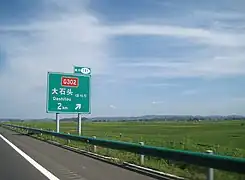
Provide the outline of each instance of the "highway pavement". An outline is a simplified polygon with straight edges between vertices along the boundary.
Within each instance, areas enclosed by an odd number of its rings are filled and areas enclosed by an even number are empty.
[[[13,180],[17,179],[22,180],[30,180],[34,179],[43,180],[47,179],[34,167],[20,155],[10,146],[2,139],[0,139],[0,179],[9,180]]]
[[[119,167],[95,159],[49,144],[44,142],[0,127],[0,179],[7,180],[41,180],[46,179],[59,180],[57,179],[66,180],[153,180],[154,178],[150,177]]]

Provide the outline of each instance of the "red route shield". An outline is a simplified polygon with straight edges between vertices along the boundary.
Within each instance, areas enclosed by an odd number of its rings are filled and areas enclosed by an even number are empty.
[[[72,77],[68,77],[62,76],[61,81],[61,85],[67,87],[78,87],[79,83],[79,82],[78,78]]]

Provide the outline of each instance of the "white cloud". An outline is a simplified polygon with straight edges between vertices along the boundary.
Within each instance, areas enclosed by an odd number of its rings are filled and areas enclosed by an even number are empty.
[[[163,101],[153,101],[150,103],[155,104],[163,104],[165,102]]]
[[[182,62],[180,58],[178,62],[172,61],[171,62],[171,58],[164,59],[159,59],[156,61],[145,60],[140,62],[124,63],[118,64],[122,72],[127,70],[127,74],[123,75],[124,78],[135,78],[158,77],[165,78],[188,77],[193,77],[214,78],[225,77],[229,76],[244,75],[245,73],[244,69],[245,67],[245,54],[240,50],[236,51],[229,50],[222,52],[221,56],[216,56],[204,57],[200,56],[200,58],[196,57],[183,57]],[[207,55],[212,53],[212,49],[211,51],[207,51]],[[219,54],[219,52],[216,53]]]
[[[160,59],[159,58],[157,62],[152,61],[147,61],[148,59],[141,59],[144,61],[140,62],[125,63],[121,63],[117,65],[120,67],[130,68],[134,67],[138,68],[142,67],[155,68],[159,68],[157,67],[161,68],[172,67],[176,67],[176,66],[184,64],[186,62],[177,62],[165,61],[164,59]],[[160,60],[161,60],[163,61],[161,62]],[[145,62],[146,60],[147,62]]]
[[[94,41],[98,40],[98,41],[106,36],[139,36],[143,35],[160,36],[169,36],[181,38],[185,38],[190,39],[197,43],[202,43],[210,45],[229,47],[244,47],[245,45],[244,38],[245,40],[245,34],[230,33],[226,32],[197,28],[190,28],[179,26],[155,24],[139,24],[136,22],[134,23],[110,26],[100,26],[99,21],[96,17],[91,15],[87,13],[83,13],[79,14],[71,14],[70,17],[65,16],[61,16],[58,21],[56,20],[51,22],[47,21],[34,23],[27,25],[22,25],[6,27],[0,27],[0,31],[28,31],[37,32],[51,30],[55,31],[58,27],[63,30],[70,32],[71,29],[76,30],[84,35],[87,33],[92,34],[94,33],[95,36],[85,36],[79,41],[87,41],[92,39]],[[97,28],[89,29],[83,28],[88,25],[92,25]],[[73,39],[76,38],[76,33],[72,33],[69,37]],[[60,35],[59,33],[57,34],[53,33],[52,35]],[[105,36],[100,36],[103,34]],[[80,22],[83,21],[83,23]]]
[[[193,39],[194,42],[207,44],[210,45],[220,46],[235,47],[244,47],[245,45],[244,41],[243,41],[245,38],[245,34],[241,34],[241,35],[233,33],[227,33],[198,28],[187,28],[179,26],[156,25],[148,24],[141,24],[133,23],[131,24],[127,24],[119,26],[113,26],[106,28],[106,32],[111,35],[126,35],[130,36],[145,35],[166,36],[170,36],[175,37]]]
[[[176,87],[181,86],[179,84],[167,83],[147,83],[143,84],[143,86],[156,87]]]
[[[110,108],[112,109],[116,109],[117,107],[113,105],[109,105]]]
[[[7,38],[7,44],[13,55],[11,63],[13,69],[22,67],[30,75],[35,67],[39,67],[35,73],[58,69],[61,71],[71,71],[71,64],[80,64],[92,67],[93,74],[105,72],[106,69],[111,70],[111,66],[108,61],[114,61],[107,57],[114,50],[112,47],[108,48],[109,44],[108,39],[111,36],[126,35],[145,35],[168,36],[178,37],[192,39],[193,42],[204,43],[221,47],[226,46],[235,48],[245,46],[245,34],[226,33],[209,30],[194,28],[186,28],[178,26],[155,25],[145,24],[128,24],[116,26],[108,26],[102,25],[96,17],[85,11],[81,13],[62,16],[56,20],[48,21],[40,20],[27,25],[4,27],[0,27],[0,29],[5,31],[14,30],[12,31],[20,30],[29,32],[31,35],[24,38],[14,36]],[[231,75],[244,73],[243,68],[245,65],[244,55],[238,56],[233,54],[227,57],[222,57],[222,59],[214,58],[198,60],[190,60],[182,62],[174,62],[163,60],[160,62],[152,62],[129,63],[130,67],[139,67],[164,68],[164,71],[156,71],[150,75],[156,77],[201,76],[208,76]],[[220,62],[225,66],[220,69]],[[35,54],[39,54],[38,58]],[[22,44],[26,45],[23,48]],[[45,61],[49,63],[42,63]],[[122,66],[128,66],[124,64]],[[140,75],[140,77],[145,77]]]
[[[5,85],[1,90],[1,102],[10,102],[14,112],[8,112],[7,116],[34,116],[42,116],[45,112],[46,71],[73,72],[72,65],[84,65],[92,68],[93,75],[101,74],[105,71],[109,63],[108,57],[110,53],[110,46],[102,30],[98,19],[94,15],[87,11],[85,7],[80,11],[70,13],[71,7],[76,7],[77,3],[72,5],[64,1],[52,1],[64,9],[64,11],[54,11],[42,12],[38,19],[28,24],[24,24],[16,26],[4,27],[0,27],[1,31],[9,32],[1,35],[3,40],[0,44],[6,51],[7,59],[7,64],[10,70],[0,76],[0,81]],[[47,6],[52,6],[46,0]],[[15,111],[21,107],[21,112]],[[70,9],[65,9],[68,4]]]
[[[245,14],[244,12],[228,11],[220,11],[214,12],[216,11],[211,11],[197,10],[199,11],[195,11],[191,14],[193,15],[200,20],[200,19],[205,20],[220,20],[222,21],[227,20],[244,20],[245,18]]]

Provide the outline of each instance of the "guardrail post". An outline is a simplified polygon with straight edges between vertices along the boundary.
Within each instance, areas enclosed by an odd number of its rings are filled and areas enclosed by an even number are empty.
[[[214,180],[214,169],[212,168],[208,168],[207,175],[207,180]],[[213,154],[213,151],[211,150],[207,150],[206,153],[211,154]]]
[[[51,138],[52,142],[54,140],[54,136],[52,136]],[[54,130],[52,130],[53,132],[54,134]]]
[[[97,150],[97,146],[95,145],[93,145],[93,151],[95,154]],[[96,136],[93,136],[94,139],[96,139]]]
[[[144,165],[144,155],[142,153],[140,156],[140,164],[143,165]],[[144,142],[140,142],[139,144],[143,146],[144,146]]]
[[[67,144],[71,143],[70,142],[70,139],[67,139]],[[69,131],[68,134],[69,135],[70,135]]]
[[[90,147],[89,149],[90,144],[89,146],[89,140],[87,139],[85,144],[84,145],[84,150],[89,152],[89,151]]]
[[[78,122],[77,127],[78,125],[77,129],[79,137],[80,136],[82,135],[82,114],[80,113],[78,113]]]
[[[42,133],[39,134],[42,136]],[[42,127],[41,130],[43,130]]]

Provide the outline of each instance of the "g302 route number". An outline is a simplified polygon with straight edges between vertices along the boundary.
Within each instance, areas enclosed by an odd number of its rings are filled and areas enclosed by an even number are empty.
[[[79,78],[69,77],[65,77],[63,76],[61,80],[62,82],[61,81],[62,86],[71,87],[78,87],[78,82],[79,84],[78,79]]]

